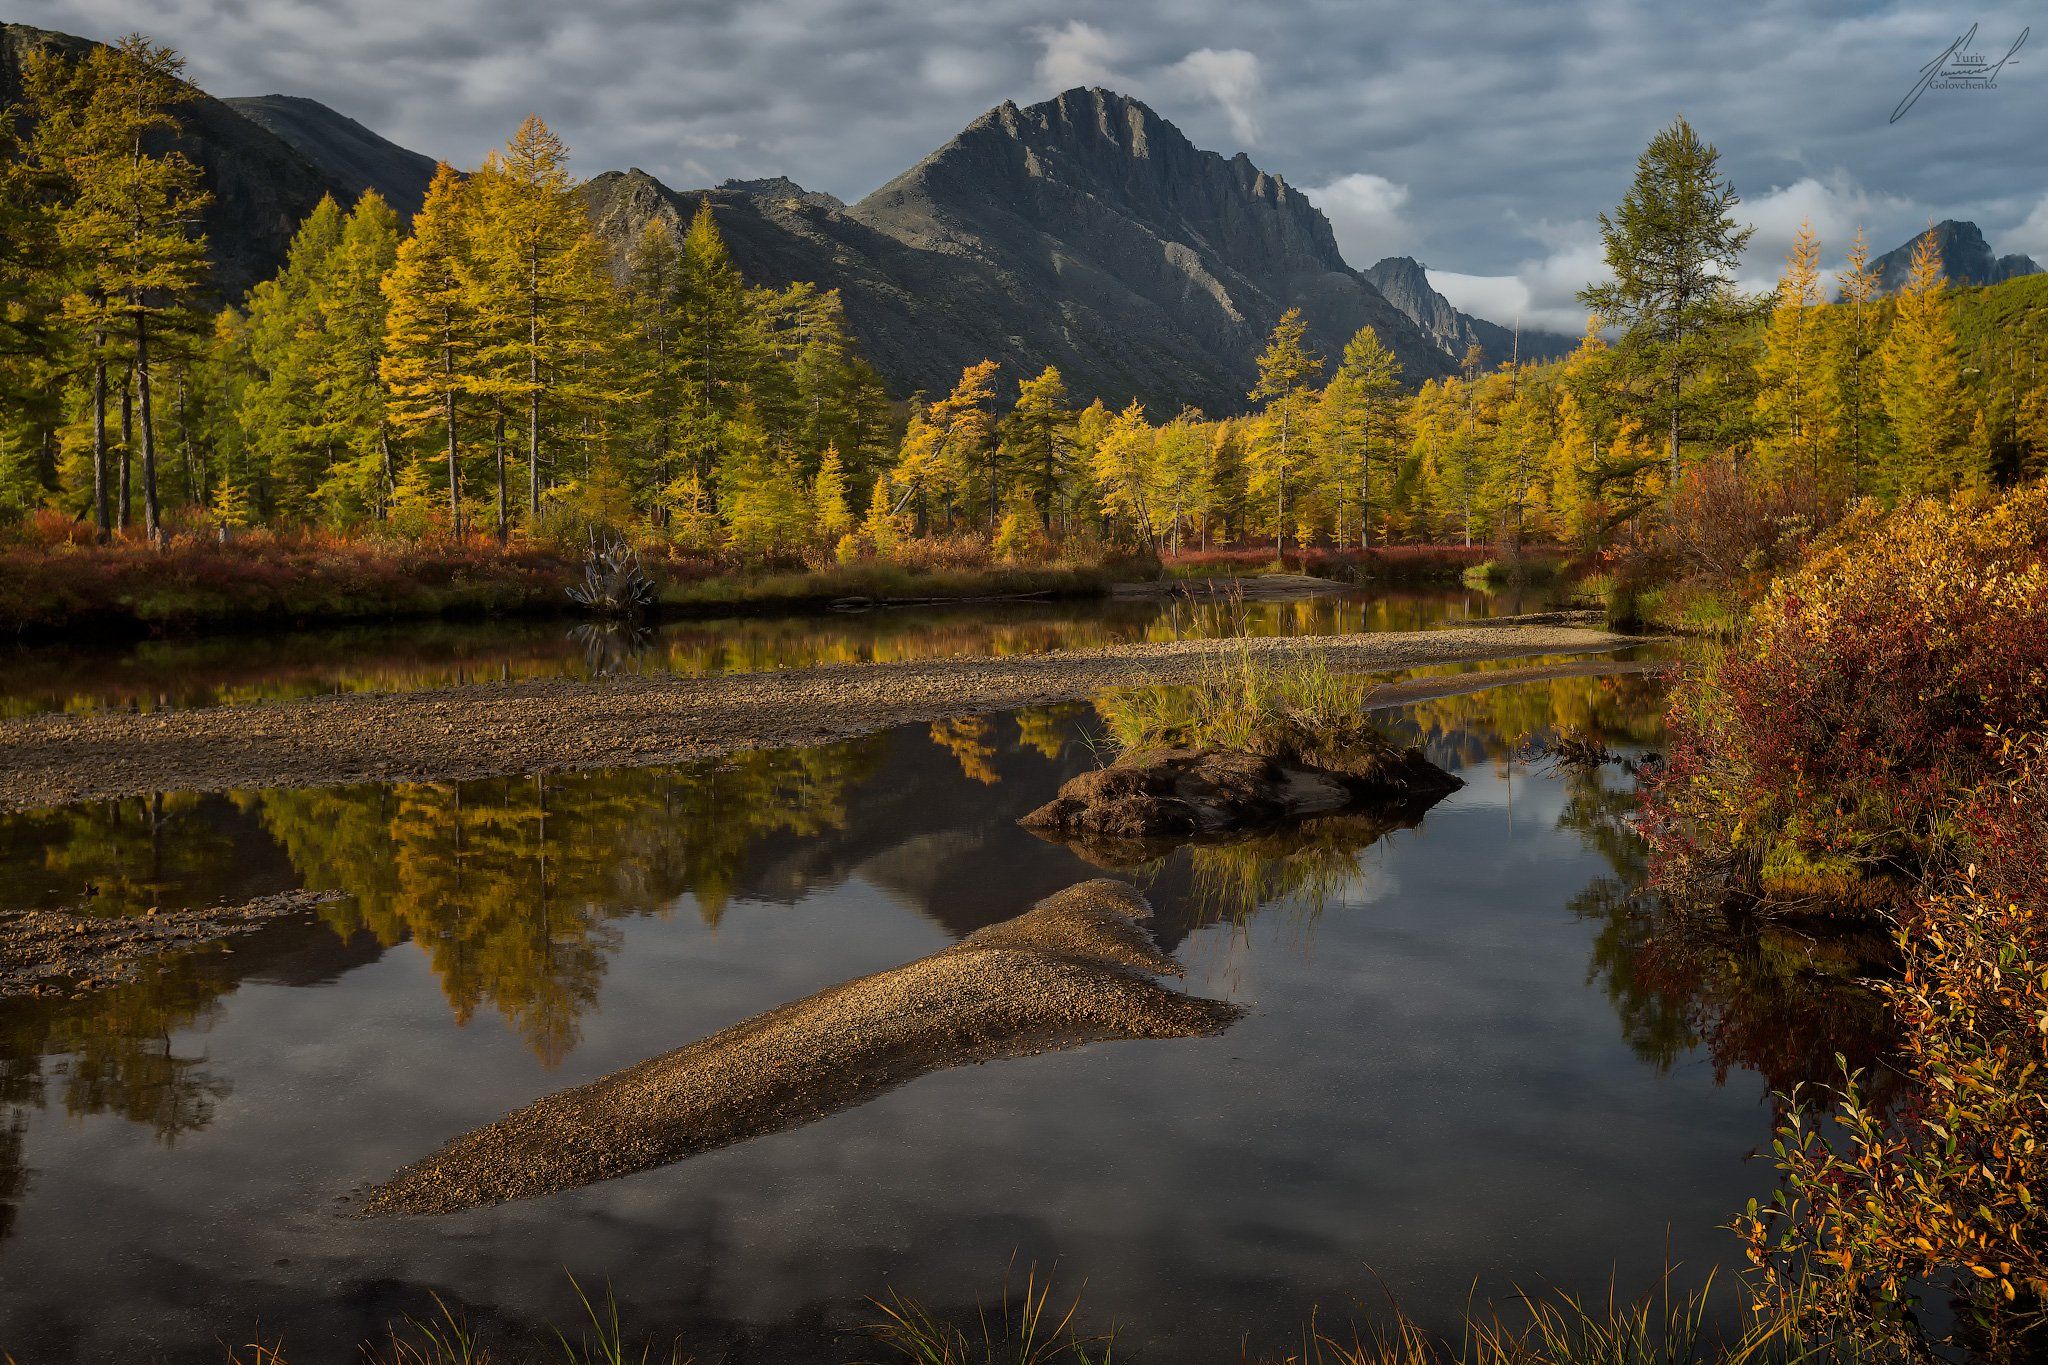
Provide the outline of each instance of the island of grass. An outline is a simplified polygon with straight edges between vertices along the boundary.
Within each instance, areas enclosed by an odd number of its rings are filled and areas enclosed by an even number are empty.
[[[1217,655],[1193,685],[1139,687],[1114,692],[1097,704],[1107,723],[1113,763],[1068,781],[1053,800],[1022,817],[1026,828],[1087,848],[1111,849],[1270,829],[1331,814],[1366,809],[1412,820],[1463,784],[1415,748],[1398,745],[1367,718],[1369,683],[1334,671],[1321,655],[1263,656],[1243,650]]]

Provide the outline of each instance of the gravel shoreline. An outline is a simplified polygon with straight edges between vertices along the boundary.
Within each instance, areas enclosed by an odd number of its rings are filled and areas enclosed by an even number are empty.
[[[0,723],[0,810],[169,791],[340,785],[359,782],[460,780],[522,773],[675,763],[752,749],[808,745],[947,716],[1072,700],[1112,687],[1194,681],[1207,660],[1240,648],[1270,659],[1319,654],[1333,669],[1378,671],[1503,658],[1606,652],[1642,642],[1596,629],[1533,624],[1348,635],[1139,643],[1011,657],[844,665],[696,678],[639,677],[590,682],[548,680],[145,714],[99,713],[38,715]]]

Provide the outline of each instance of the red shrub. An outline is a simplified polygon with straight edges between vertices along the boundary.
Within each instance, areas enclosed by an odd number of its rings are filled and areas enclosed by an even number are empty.
[[[1996,502],[1920,503],[1883,518],[1868,510],[1853,518],[1808,565],[1776,583],[1753,614],[1741,638],[1698,679],[1675,692],[1668,771],[1652,787],[1646,827],[1666,875],[1706,867],[1741,874],[1776,894],[1830,896],[1882,893],[1871,874],[1912,875],[1943,863],[1954,852],[1956,801],[1993,771],[1994,732],[2031,733],[2048,724],[2048,486],[2036,485]]]

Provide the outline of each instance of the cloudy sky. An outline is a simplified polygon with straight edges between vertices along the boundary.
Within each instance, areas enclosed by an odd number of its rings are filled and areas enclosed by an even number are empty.
[[[1890,116],[1926,64],[1975,23],[1975,51],[1996,62],[2042,10],[2037,4],[1677,4],[1640,0],[1417,5],[1401,0],[610,0],[13,0],[11,19],[106,39],[137,28],[182,50],[194,80],[216,95],[286,92],[319,99],[406,145],[469,166],[533,111],[569,138],[583,173],[638,165],[678,188],[780,173],[852,201],[904,169],[989,106],[1095,83],[1141,96],[1205,147],[1248,153],[1322,204],[1354,266],[1396,253],[1423,259],[1441,289],[1475,313],[1578,330],[1571,294],[1599,271],[1594,215],[1617,201],[1644,141],[1680,111],[1717,144],[1757,231],[1748,272],[1768,280],[1802,218],[1813,221],[1832,263],[1860,224],[1882,252],[1936,217],[1975,219],[1996,249],[2048,257],[2048,27],[2012,57],[1993,90],[1930,90],[1894,123]]]

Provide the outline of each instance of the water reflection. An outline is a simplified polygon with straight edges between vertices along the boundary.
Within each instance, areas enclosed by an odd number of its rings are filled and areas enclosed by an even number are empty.
[[[1296,635],[1423,628],[1443,621],[1499,615],[1534,609],[1519,597],[1462,589],[1326,596],[1292,602],[1231,603],[1218,600],[1027,602],[876,610],[848,615],[765,616],[677,622],[636,630],[535,621],[418,624],[145,642],[126,647],[52,646],[0,649],[0,716],[108,707],[137,710],[247,704],[346,692],[386,692],[535,678],[587,678],[635,672],[693,676],[828,664],[903,661],[970,655],[1010,655],[1142,640],[1165,640],[1233,634]]]
[[[236,799],[256,811],[307,887],[348,893],[323,914],[344,935],[365,928],[386,946],[409,939],[426,952],[459,1024],[488,1004],[516,1028],[537,1056],[552,1066],[575,1048],[580,1015],[594,1004],[609,955],[617,947],[616,916],[666,911],[687,895],[707,924],[717,924],[752,850],[771,838],[817,839],[845,828],[850,791],[874,771],[882,741],[872,737],[820,748],[756,753],[686,767],[559,774],[458,783],[267,791]]]
[[[1156,936],[1204,994],[1241,994],[1255,1009],[1223,1039],[1105,1048],[937,1075],[821,1122],[553,1199],[398,1225],[327,1217],[327,1201],[524,1104],[848,979],[920,958],[1095,871],[1014,821],[1096,760],[1092,706],[1046,707],[798,751],[663,769],[118,803],[0,817],[0,906],[88,901],[102,914],[330,887],[348,898],[101,994],[0,1005],[0,1348],[34,1359],[215,1359],[214,1336],[261,1319],[298,1340],[349,1340],[424,1302],[422,1285],[519,1326],[576,1313],[559,1274],[564,1262],[614,1281],[629,1318],[682,1332],[699,1355],[805,1360],[882,1284],[966,1300],[1013,1250],[1087,1278],[1096,1309],[1151,1334],[1147,1358],[1197,1358],[1223,1322],[1272,1341],[1318,1300],[1336,1304],[1370,1264],[1425,1315],[1481,1274],[1598,1288],[1617,1257],[1656,1259],[1669,1228],[1689,1262],[1731,1253],[1715,1228],[1764,1182],[1740,1161],[1769,1126],[1760,1095],[1831,1041],[1856,1055],[1859,1017],[1807,944],[1770,944],[1749,956],[1674,935],[1642,899],[1628,778],[1616,769],[1551,774],[1514,761],[1525,733],[1592,732],[1616,749],[1658,748],[1656,679],[1577,676],[1440,699],[1388,713],[1388,723],[1469,781],[1409,831],[1321,821],[1282,837],[1172,852],[1144,869]],[[85,1319],[65,1310],[84,1282],[122,1310]]]

